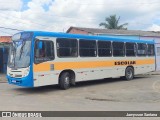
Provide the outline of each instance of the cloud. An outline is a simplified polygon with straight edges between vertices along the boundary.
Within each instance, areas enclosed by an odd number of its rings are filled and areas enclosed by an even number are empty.
[[[18,0],[5,0],[9,2],[7,3],[13,2],[12,7],[9,5],[4,5],[0,6],[4,10],[0,10],[0,26],[4,26],[11,27],[19,29],[28,30],[34,30],[57,31],[66,31],[70,26],[89,27],[99,27],[99,23],[104,21],[106,17],[115,14],[121,17],[120,23],[129,23],[128,28],[129,29],[143,30],[147,30],[154,29],[159,30],[157,26],[160,24],[160,17],[159,8],[160,4],[159,0],[150,1],[150,0],[133,1],[123,0],[93,0],[95,1],[89,0],[83,0],[79,1],[73,0],[31,0],[26,3],[27,9],[23,9],[22,1]],[[22,11],[17,11],[20,7]]]
[[[150,31],[160,31],[160,25],[153,24],[153,25],[146,30]]]
[[[0,0],[0,10],[3,11],[20,11],[22,6],[22,1],[20,0]]]

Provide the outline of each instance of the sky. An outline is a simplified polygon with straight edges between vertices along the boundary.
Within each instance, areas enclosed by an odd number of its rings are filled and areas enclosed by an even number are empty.
[[[99,23],[104,22],[106,17],[116,14],[118,18],[120,15],[120,24],[128,23],[128,30],[133,30],[156,31],[160,31],[160,0],[141,0],[137,1],[123,0],[0,0],[0,35],[3,36],[8,35],[12,35],[20,31],[17,30],[34,30],[45,31],[62,32],[66,32],[70,26],[79,27],[100,28],[104,28],[99,26]],[[16,30],[11,30],[6,28],[18,29]]]

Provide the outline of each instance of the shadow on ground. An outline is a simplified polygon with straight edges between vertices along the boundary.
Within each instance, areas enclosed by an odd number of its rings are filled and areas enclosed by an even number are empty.
[[[89,81],[77,82],[75,86],[70,86],[72,87],[68,90],[73,90],[73,89],[86,87],[99,85],[104,84],[111,84],[117,82],[117,84],[120,82],[130,82],[121,78],[107,78],[107,79],[91,80]],[[22,92],[30,94],[44,93],[51,92],[63,91],[65,90],[61,90],[59,87],[59,85],[48,85],[50,86],[46,86],[31,88],[24,88],[20,87],[11,89],[17,91],[19,92]],[[137,77],[136,77],[132,80],[138,80],[142,78],[145,78],[145,76],[139,76]]]

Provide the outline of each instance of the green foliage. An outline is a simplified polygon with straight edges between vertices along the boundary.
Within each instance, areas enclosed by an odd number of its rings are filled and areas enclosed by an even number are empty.
[[[126,23],[119,25],[120,17],[120,15],[117,19],[116,15],[110,15],[112,16],[106,17],[105,22],[100,23],[99,26],[104,26],[104,28],[111,29],[121,29],[128,30],[126,29],[128,28],[124,27],[128,25],[128,23]]]

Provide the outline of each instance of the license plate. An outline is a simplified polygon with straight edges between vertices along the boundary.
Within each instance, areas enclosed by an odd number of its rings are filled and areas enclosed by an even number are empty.
[[[12,83],[16,83],[16,80],[12,80]]]

